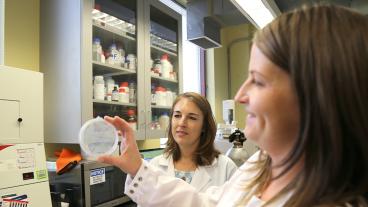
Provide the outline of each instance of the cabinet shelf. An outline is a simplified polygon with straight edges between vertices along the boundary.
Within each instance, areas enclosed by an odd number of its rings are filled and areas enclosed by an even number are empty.
[[[157,105],[151,105],[152,108],[157,109],[171,109],[171,106],[167,106]]]
[[[156,76],[152,76],[151,74],[151,78],[154,79],[168,81],[166,82],[178,83],[178,81],[176,80],[165,78]]]
[[[117,28],[115,28],[111,26],[106,24],[104,25],[102,25],[103,23],[96,20],[93,20],[93,27],[102,31],[99,32],[107,32],[112,33],[119,36],[132,41],[136,41],[136,38],[129,35],[127,35],[131,33],[127,33]],[[132,33],[131,35],[133,35]]]
[[[93,99],[93,103],[102,104],[113,105],[128,106],[132,107],[136,107],[136,104],[134,103],[124,103],[120,102],[112,101],[101,100]]]
[[[176,58],[177,54],[175,53],[170,51],[159,47],[154,45],[150,45],[152,46],[150,47],[156,51],[163,52],[161,53],[166,53],[172,56],[175,56]]]
[[[98,61],[92,61],[93,65],[95,74],[99,75],[100,74],[104,74],[104,76],[111,76],[127,74],[134,74],[137,72],[134,70],[132,70],[118,66],[113,65],[104,63],[96,62]]]
[[[151,130],[150,132],[152,137],[157,138],[167,138],[167,134],[165,129],[158,129],[154,130]],[[148,139],[151,137],[147,137]]]
[[[57,117],[47,120],[48,126],[45,130],[45,143],[75,144],[79,143],[78,133],[83,123],[97,116],[119,116],[126,119],[129,110],[134,110],[137,117],[136,138],[142,140],[167,136],[164,130],[151,129],[151,123],[162,114],[169,111],[171,107],[167,106],[151,106],[152,91],[160,86],[172,92],[173,97],[182,92],[183,53],[182,48],[182,22],[183,16],[160,1],[156,0],[95,0],[67,1],[67,13],[60,13],[60,8],[65,8],[65,2],[55,0],[49,1],[43,0],[40,22],[40,35],[44,41],[40,51],[42,58],[39,70],[45,73],[45,97],[51,100],[45,108],[48,117]],[[101,100],[93,99],[95,76],[102,76],[111,93],[110,76],[114,83],[114,87],[118,85],[133,84],[129,91],[134,92],[135,103],[125,103],[114,101]],[[108,56],[111,51],[111,47],[114,43],[122,56],[134,55],[136,62],[134,69],[130,69],[124,64],[117,64],[101,63],[98,58],[93,59],[93,46],[99,40],[101,48]],[[159,77],[151,77],[152,61],[162,57],[166,52],[176,76],[177,80]],[[154,22],[160,25],[160,30],[153,30],[151,24]],[[65,80],[71,80],[71,84],[65,84]],[[61,58],[74,61],[60,61]],[[173,38],[166,38],[173,34]],[[68,98],[64,98],[67,92]]]

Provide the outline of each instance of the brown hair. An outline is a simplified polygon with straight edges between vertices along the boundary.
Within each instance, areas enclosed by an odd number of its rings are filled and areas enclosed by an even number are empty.
[[[178,101],[185,98],[193,102],[200,109],[203,114],[203,127],[202,132],[200,136],[200,141],[195,153],[194,159],[194,163],[198,166],[203,166],[212,164],[215,158],[217,158],[220,153],[214,146],[214,141],[216,133],[216,123],[209,103],[206,98],[197,93],[191,92],[187,92],[180,95],[175,99],[171,109],[170,120],[168,130],[168,137],[167,146],[164,151],[167,156],[172,155],[174,161],[178,161],[180,159],[181,155],[180,149],[177,143],[176,143],[172,134],[172,123],[173,110]]]
[[[354,206],[359,202],[363,205],[367,205],[362,198],[368,194],[368,61],[368,17],[362,15],[343,7],[330,5],[314,5],[283,14],[264,28],[256,33],[254,40],[255,45],[274,63],[282,68],[289,74],[296,91],[300,108],[300,131],[295,145],[284,162],[286,173],[299,159],[304,159],[304,166],[300,175],[295,178],[279,195],[291,189],[293,194],[284,206],[296,206],[343,205],[348,202]],[[261,165],[261,172],[255,180],[265,182],[257,184],[263,185],[269,179],[270,163],[270,157]]]

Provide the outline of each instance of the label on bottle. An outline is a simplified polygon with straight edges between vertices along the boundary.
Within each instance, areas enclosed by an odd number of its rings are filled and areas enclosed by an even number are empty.
[[[119,101],[119,95],[118,91],[113,91],[112,94],[112,98],[111,96],[112,101]]]

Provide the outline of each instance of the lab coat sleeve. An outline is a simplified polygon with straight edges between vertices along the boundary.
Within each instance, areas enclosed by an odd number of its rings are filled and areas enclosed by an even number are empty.
[[[205,207],[216,206],[217,203],[223,192],[223,189],[226,189],[226,184],[221,187],[212,187],[211,190],[205,193],[200,193],[193,187],[180,179],[166,175],[161,170],[144,161],[134,178],[128,175],[125,185],[125,194],[127,195],[141,207],[148,207],[146,206],[155,207],[176,206],[180,207],[197,206]]]

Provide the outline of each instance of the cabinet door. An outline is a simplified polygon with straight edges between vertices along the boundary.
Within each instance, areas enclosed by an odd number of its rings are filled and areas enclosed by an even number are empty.
[[[143,34],[140,30],[141,18],[138,14],[142,5],[142,1],[130,0],[119,1],[115,0],[95,0],[92,12],[92,41],[93,93],[93,117],[109,115],[110,116],[119,116],[128,121],[135,130],[138,139],[144,139],[145,133],[145,126],[141,123],[145,123],[145,114],[143,108],[144,96],[138,95],[144,91],[138,90],[144,87],[143,52]]]
[[[19,115],[19,101],[5,100],[0,99],[0,112],[1,116],[0,121],[0,125],[2,129],[0,131],[0,143],[6,144],[9,143],[16,143],[19,141],[20,137],[20,126],[18,121]]]
[[[147,69],[146,82],[148,85],[146,89],[146,97],[149,101],[146,102],[147,115],[146,116],[148,121],[146,127],[146,138],[154,138],[167,137],[167,129],[168,125],[167,116],[170,116],[172,104],[178,94],[181,93],[181,80],[182,56],[181,52],[182,36],[182,24],[181,15],[177,13],[157,0],[147,1],[145,8],[145,20],[148,24],[145,24],[145,42],[147,42],[145,52],[146,71]]]

